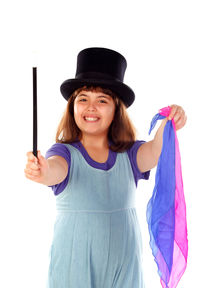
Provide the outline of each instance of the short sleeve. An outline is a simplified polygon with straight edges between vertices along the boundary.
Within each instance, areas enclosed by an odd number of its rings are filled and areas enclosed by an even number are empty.
[[[56,156],[55,155],[63,157],[67,162],[68,164],[68,174],[66,178],[60,183],[49,187],[51,187],[54,192],[55,195],[57,195],[61,193],[64,190],[68,183],[69,177],[70,168],[71,162],[71,156],[70,151],[65,144],[59,143],[55,143],[57,144],[52,145],[52,147],[46,152],[45,157],[47,159],[52,156]]]
[[[138,180],[143,179],[147,180],[149,179],[150,171],[147,171],[143,173],[141,172],[140,171],[137,164],[137,152],[140,146],[145,143],[145,141],[137,140],[129,150],[127,151],[131,165],[135,180],[135,182],[137,187]]]

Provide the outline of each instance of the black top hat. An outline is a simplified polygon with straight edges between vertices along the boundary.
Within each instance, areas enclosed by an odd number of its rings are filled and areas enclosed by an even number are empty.
[[[99,86],[103,88],[108,88],[114,92],[124,103],[126,107],[129,107],[133,102],[135,98],[135,95],[131,88],[123,83],[124,76],[127,65],[126,59],[119,53],[115,51],[105,48],[94,48],[88,48],[83,50],[79,52],[77,59],[77,67],[75,79],[70,79],[63,82],[60,88],[62,95],[67,101],[75,90],[84,86]]]

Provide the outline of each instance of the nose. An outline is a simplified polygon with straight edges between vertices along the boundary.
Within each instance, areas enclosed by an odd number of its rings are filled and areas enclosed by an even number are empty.
[[[88,104],[87,110],[90,111],[96,111],[96,107],[94,102],[93,101],[89,101]]]

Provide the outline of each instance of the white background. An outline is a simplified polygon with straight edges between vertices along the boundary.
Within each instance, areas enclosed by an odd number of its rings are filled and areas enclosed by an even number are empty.
[[[188,116],[187,125],[178,134],[182,160],[182,166],[187,208],[189,251],[187,269],[178,286],[179,288],[198,287],[199,283],[200,234],[199,229],[200,210],[199,167],[199,137],[200,55],[199,31],[200,23],[198,1],[157,0],[119,1],[115,0],[55,1],[49,0],[11,1],[7,0],[0,8],[1,43],[0,48],[0,97],[1,153],[0,248],[0,287],[45,288],[48,266],[49,249],[51,244],[55,212],[55,198],[50,188],[27,180],[23,175],[26,161],[26,152],[32,150],[32,65],[38,65],[38,122],[39,128],[38,145],[43,155],[53,143],[58,123],[66,106],[66,102],[59,92],[60,85],[64,80],[75,77],[76,56],[80,50],[92,46],[107,47],[118,51],[126,57],[128,64],[124,82],[135,90],[136,100],[132,107],[128,109],[129,114],[138,130],[138,138],[149,140],[148,132],[150,121],[160,108],[174,103],[183,106]],[[138,188],[137,199],[137,208],[143,236],[144,270],[147,288],[157,288],[161,287],[155,263],[149,245],[149,238],[145,215],[147,203],[153,192],[155,170],[152,170],[150,181],[141,181]]]

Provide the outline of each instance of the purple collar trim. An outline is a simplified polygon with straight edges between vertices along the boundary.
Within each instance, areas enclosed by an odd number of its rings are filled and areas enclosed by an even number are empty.
[[[80,141],[79,142],[75,142],[70,144],[71,145],[79,150],[88,164],[93,167],[99,169],[107,171],[107,170],[111,169],[114,165],[116,161],[116,159],[117,153],[109,149],[109,153],[107,161],[103,163],[97,162],[91,158],[83,145]]]

